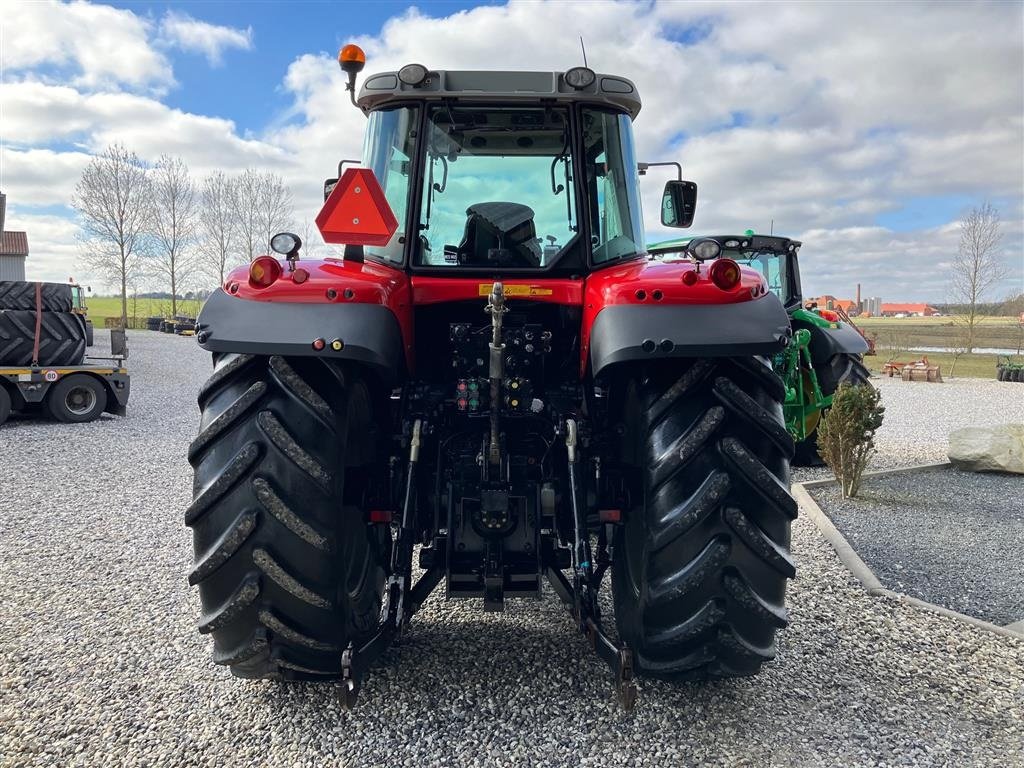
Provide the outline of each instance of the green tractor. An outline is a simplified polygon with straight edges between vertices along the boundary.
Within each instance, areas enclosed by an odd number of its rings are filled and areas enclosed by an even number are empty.
[[[782,237],[757,235],[748,230],[745,234],[678,239],[649,246],[649,254],[664,261],[708,258],[711,251],[763,272],[770,290],[781,299],[789,315],[793,331],[792,342],[772,359],[773,368],[786,384],[784,412],[787,427],[797,444],[794,465],[813,466],[822,464],[817,449],[817,428],[823,413],[831,405],[833,396],[841,383],[869,384],[870,372],[863,362],[863,355],[869,351],[869,343],[854,325],[842,313],[803,304],[798,258],[801,242]]]

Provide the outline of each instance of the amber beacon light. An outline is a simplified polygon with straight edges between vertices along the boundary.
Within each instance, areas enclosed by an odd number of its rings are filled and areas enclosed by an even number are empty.
[[[352,44],[347,44],[340,49],[338,56],[339,67],[347,74],[348,78],[346,85],[346,89],[350,94],[350,99],[356,107],[355,94],[356,75],[365,67],[366,59],[365,53],[359,46]]]

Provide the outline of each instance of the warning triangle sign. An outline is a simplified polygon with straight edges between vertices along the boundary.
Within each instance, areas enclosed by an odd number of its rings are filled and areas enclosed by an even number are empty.
[[[364,168],[349,168],[342,175],[316,218],[316,224],[322,235],[325,243],[382,246],[387,244],[397,229],[398,222],[372,170]]]

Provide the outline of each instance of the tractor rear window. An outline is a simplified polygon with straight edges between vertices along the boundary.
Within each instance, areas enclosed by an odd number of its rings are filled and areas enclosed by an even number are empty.
[[[433,108],[428,117],[425,177],[420,214],[420,240],[415,263],[425,266],[524,268],[539,268],[549,265],[576,234],[577,227],[568,112],[554,108],[441,107]]]
[[[600,263],[637,254],[645,250],[639,194],[638,167],[634,150],[631,122],[627,115],[587,109],[583,111],[583,133],[587,188],[590,205],[591,228],[594,238],[593,261]]]
[[[415,153],[416,131],[418,108],[399,108],[390,110],[372,112],[365,134],[363,165],[373,170],[384,191],[386,198],[400,226],[385,247],[366,246],[365,254],[394,262],[402,262],[408,208],[410,195],[411,161]]]

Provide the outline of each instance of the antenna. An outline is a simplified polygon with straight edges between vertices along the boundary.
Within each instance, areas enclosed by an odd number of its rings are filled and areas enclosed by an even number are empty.
[[[586,52],[583,37],[581,34],[580,40],[584,63],[584,67],[588,67]]]
[[[774,225],[774,220],[772,217],[770,225],[770,235],[773,235]]]

